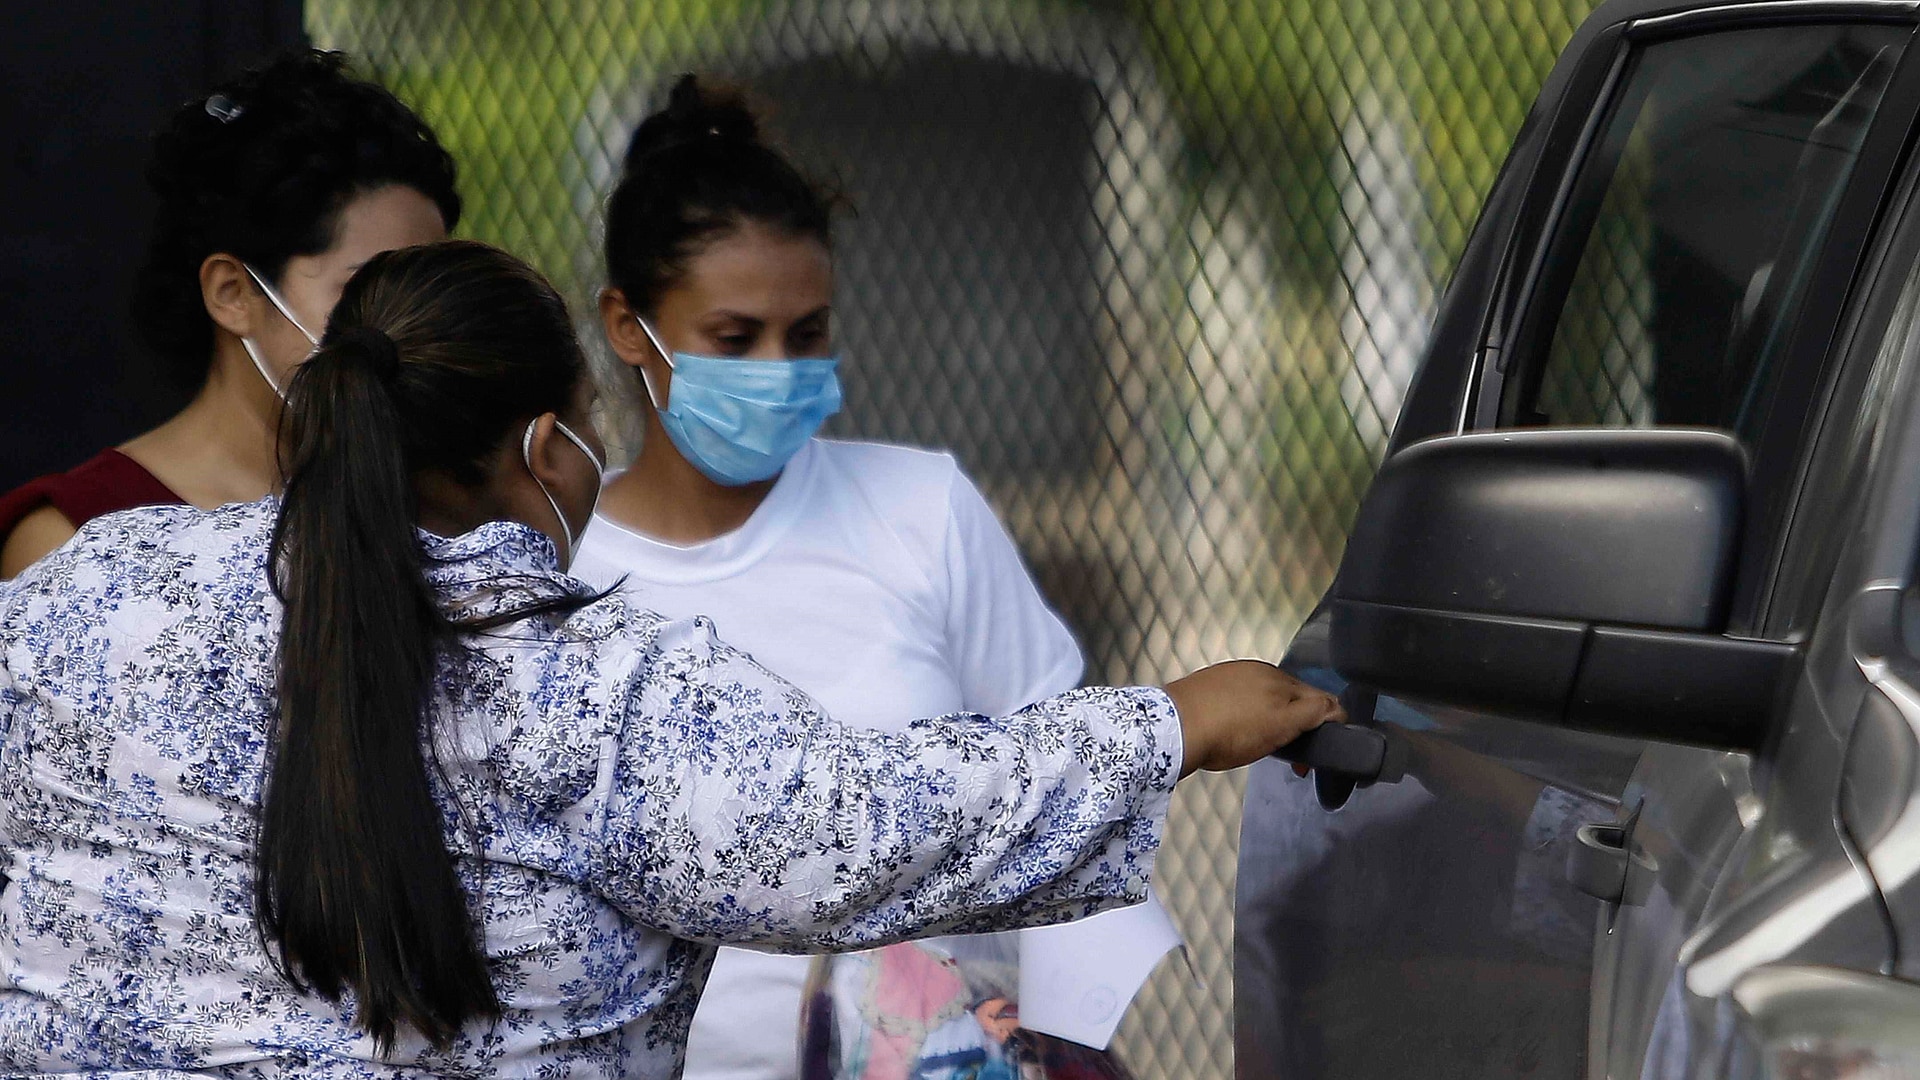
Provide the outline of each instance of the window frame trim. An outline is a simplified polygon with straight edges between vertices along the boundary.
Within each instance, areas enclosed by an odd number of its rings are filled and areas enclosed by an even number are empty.
[[[1656,43],[1802,23],[1905,25],[1908,37],[1841,194],[1778,361],[1782,368],[1752,450],[1754,464],[1731,616],[1736,633],[1760,626],[1779,573],[1804,472],[1818,442],[1816,402],[1824,402],[1833,380],[1839,344],[1877,236],[1879,221],[1892,205],[1920,111],[1920,2],[1876,0],[1785,0],[1731,5],[1629,22],[1607,44],[1604,79],[1592,105],[1580,119],[1580,135],[1557,166],[1552,199],[1537,228],[1505,253],[1507,287],[1496,292],[1468,378],[1458,432],[1498,429],[1509,393],[1545,358],[1514,355],[1536,313],[1539,289],[1587,164],[1618,111],[1638,51]]]
[[[1720,31],[1732,26],[1743,27],[1757,24],[1799,22],[1911,22],[1920,16],[1920,0],[1736,0],[1734,2],[1663,15],[1641,17],[1629,23],[1624,33],[1628,40],[1637,43],[1643,38],[1653,41]]]
[[[1883,209],[1883,218],[1855,283],[1855,294],[1836,330],[1836,340],[1829,352],[1833,372],[1811,412],[1805,452],[1801,455],[1773,569],[1756,623],[1763,635],[1775,640],[1800,640],[1811,636],[1833,582],[1833,566],[1817,560],[1823,552],[1837,551],[1866,510],[1865,491],[1838,489],[1840,481],[1869,465],[1883,425],[1913,422],[1899,411],[1901,373],[1889,373],[1872,417],[1859,415],[1883,363],[1902,364],[1920,348],[1920,168],[1911,144]],[[1809,517],[1809,501],[1820,491],[1837,491],[1826,512]],[[1904,334],[1898,354],[1888,354],[1894,334]],[[1905,328],[1898,321],[1904,312],[1909,318]]]

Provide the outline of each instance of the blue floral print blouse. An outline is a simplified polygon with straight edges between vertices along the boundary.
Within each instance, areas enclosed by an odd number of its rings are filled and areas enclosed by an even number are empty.
[[[806,952],[861,947],[933,932],[967,932],[1056,921],[1142,900],[1182,756],[1178,719],[1164,693],[1146,688],[1077,690],[1004,718],[961,716],[924,720],[896,735],[839,727],[792,687],[719,641],[706,619],[667,621],[617,593],[561,619],[531,619],[447,650],[433,705],[445,778],[435,787],[506,1014],[435,1050],[407,1034],[384,1061],[354,1025],[351,995],[338,1005],[297,992],[272,966],[254,920],[252,862],[274,699],[279,608],[264,573],[274,500],[211,511],[151,507],[96,519],[73,542],[0,588],[0,1032],[0,1073],[244,1077],[670,1077],[678,1074],[685,1031],[718,942]],[[585,588],[558,571],[552,543],[524,525],[495,522],[453,539],[421,535],[429,576],[449,608],[470,614],[544,590]]]

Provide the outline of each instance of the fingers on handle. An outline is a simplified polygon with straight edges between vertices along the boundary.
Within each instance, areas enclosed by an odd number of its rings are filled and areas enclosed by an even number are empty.
[[[1339,713],[1337,703],[1329,703],[1323,694],[1317,694],[1295,699],[1282,708],[1288,740],[1329,720]]]

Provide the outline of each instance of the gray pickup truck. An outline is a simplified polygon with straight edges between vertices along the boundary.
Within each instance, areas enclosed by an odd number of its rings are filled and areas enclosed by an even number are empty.
[[[1447,292],[1381,471],[1359,512],[1339,576],[1286,658],[1288,669],[1344,696],[1353,724],[1302,741],[1288,756],[1314,767],[1304,780],[1280,760],[1255,768],[1247,793],[1237,898],[1236,1033],[1239,1075],[1247,1080],[1650,1077],[1854,1080],[1920,1076],[1920,157],[1920,3],[1612,0],[1576,32],[1516,140]]]

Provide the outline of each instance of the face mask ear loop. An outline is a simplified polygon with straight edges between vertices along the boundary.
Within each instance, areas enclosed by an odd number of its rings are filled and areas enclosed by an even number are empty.
[[[598,504],[603,489],[601,481],[606,471],[606,462],[587,443],[566,424],[556,419],[555,424],[556,428],[579,449],[592,465],[595,471],[594,497],[589,509],[588,520],[590,524],[597,511]]]
[[[534,471],[531,458],[531,444],[537,419],[529,421],[523,436],[523,462],[550,505],[561,527],[565,543],[565,551],[562,566],[571,566],[575,538],[573,531],[552,493]],[[567,432],[568,437],[577,440],[571,432]],[[594,460],[590,452],[589,459]],[[564,432],[564,425],[559,425]]]
[[[249,337],[241,337],[240,342],[261,377],[280,400],[284,402],[287,397],[286,391],[281,387],[271,375],[268,368],[255,343]]]
[[[318,341],[291,312],[289,308],[262,276],[249,265],[242,262],[243,269],[281,315],[307,338],[312,346],[317,349]],[[278,398],[284,402],[287,397],[286,390],[275,380],[257,346],[250,337],[241,337],[241,343],[259,374]]]
[[[589,460],[594,465],[597,475],[605,473],[605,462],[589,446],[584,440],[564,423],[556,419],[555,426],[563,436],[573,443]]]
[[[247,264],[242,262],[243,268],[254,281],[277,311],[305,337],[313,347],[318,348],[318,339],[295,317],[290,308],[278,294],[276,289],[265,281],[264,277]]]
[[[634,313],[633,318],[646,335],[656,351],[667,364],[670,370],[674,370],[676,366],[671,353],[664,345],[646,320]],[[651,403],[658,412],[665,412],[667,406],[660,401],[645,367],[640,367],[640,373]]]

